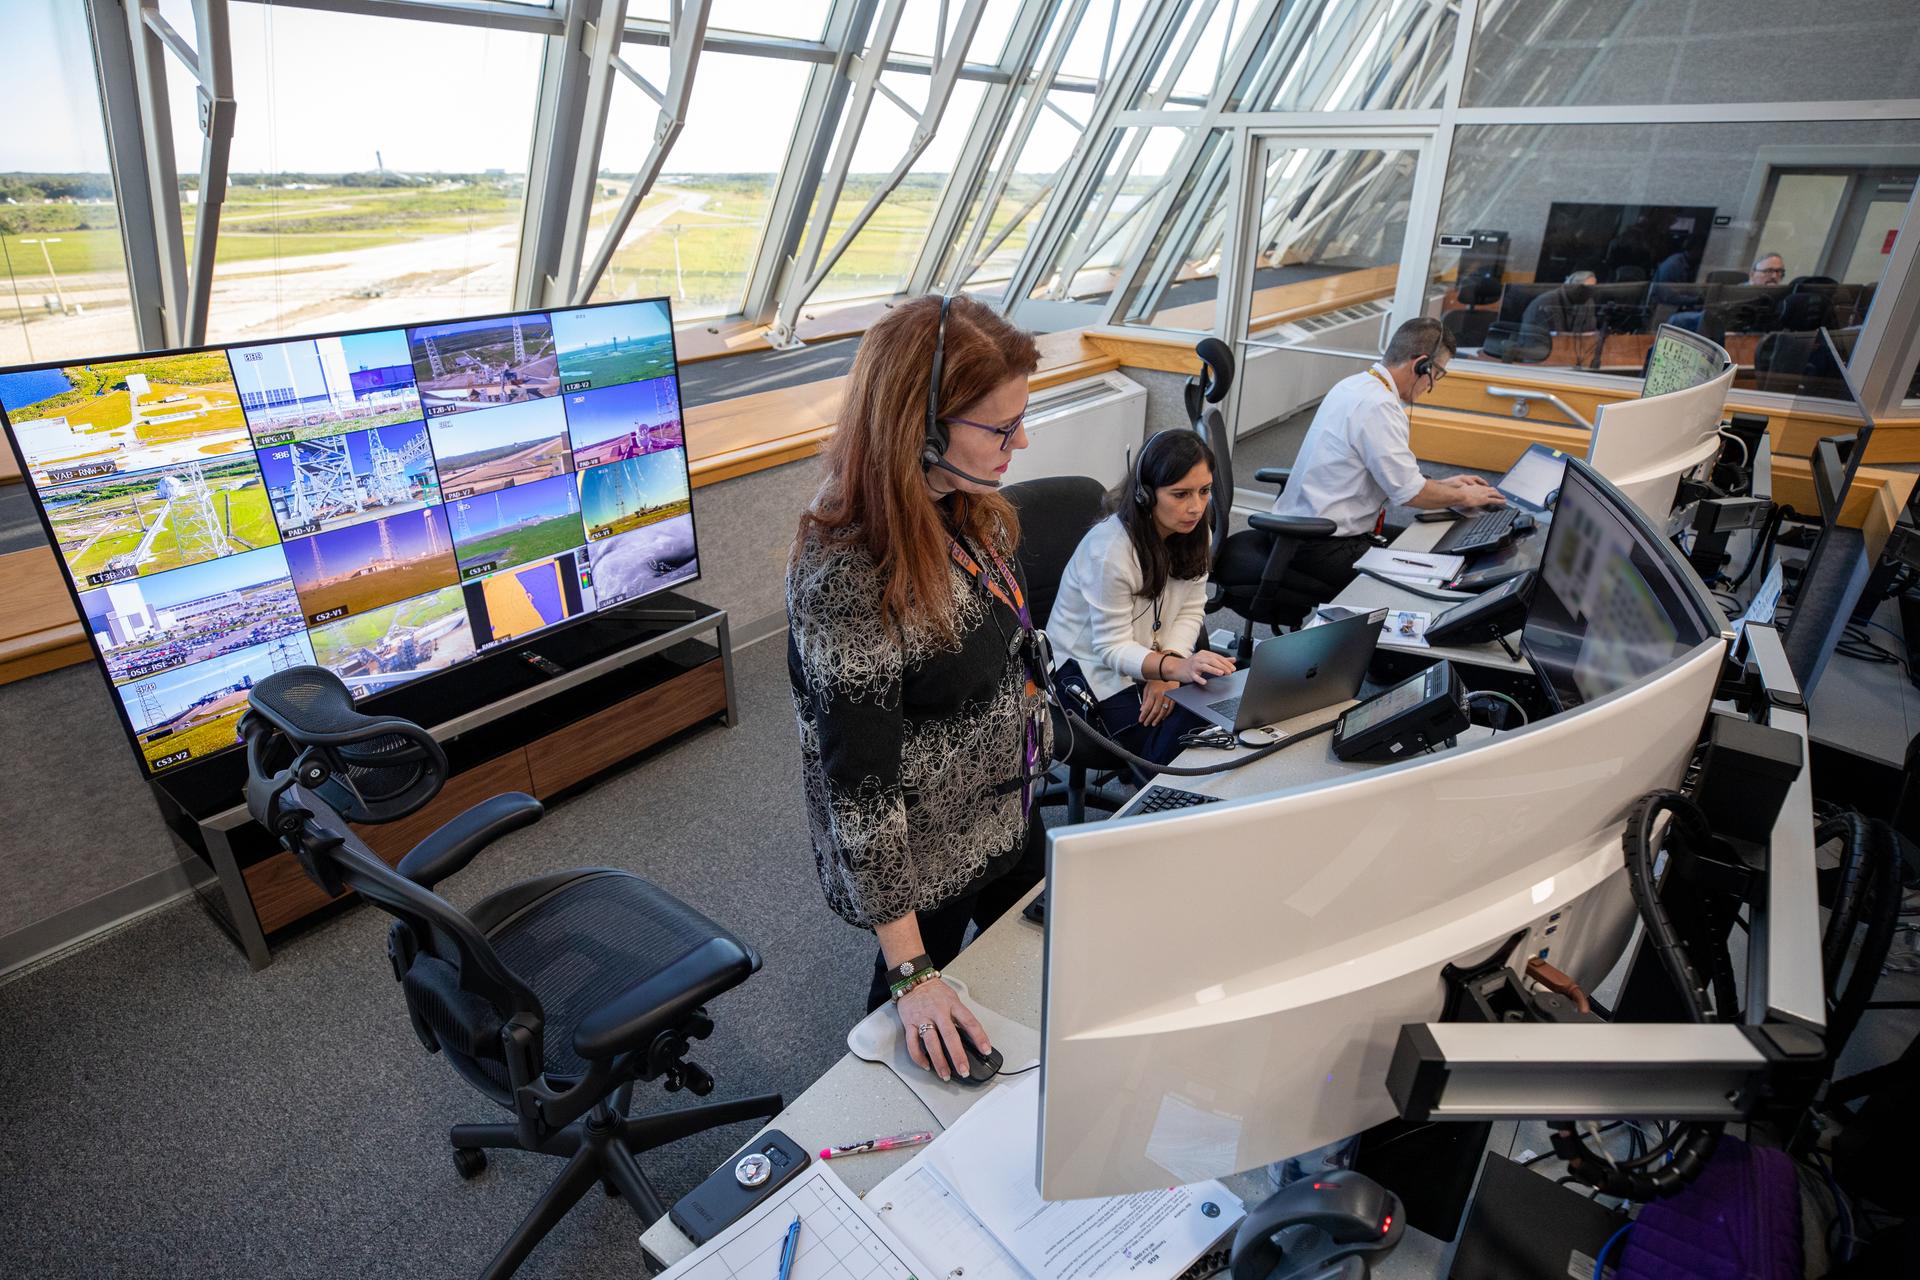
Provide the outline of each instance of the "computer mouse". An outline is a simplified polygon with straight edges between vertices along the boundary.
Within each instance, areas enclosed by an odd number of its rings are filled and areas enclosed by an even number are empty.
[[[1515,516],[1511,527],[1516,534],[1522,534],[1530,532],[1538,526],[1534,516],[1523,513]]]
[[[1405,1231],[1404,1212],[1397,1196],[1372,1179],[1352,1170],[1338,1170],[1290,1183],[1247,1214],[1236,1231],[1230,1263],[1233,1280],[1266,1280],[1277,1272],[1287,1275],[1314,1275],[1347,1257],[1388,1252],[1398,1244]],[[1282,1249],[1276,1238],[1291,1227],[1315,1227],[1314,1234],[1288,1237],[1289,1249]]]
[[[952,1082],[971,1087],[978,1087],[989,1082],[997,1075],[1004,1060],[1000,1050],[994,1049],[983,1055],[975,1047],[966,1033],[962,1030],[961,1038],[967,1057],[967,1073],[963,1075],[956,1072],[952,1077]]]

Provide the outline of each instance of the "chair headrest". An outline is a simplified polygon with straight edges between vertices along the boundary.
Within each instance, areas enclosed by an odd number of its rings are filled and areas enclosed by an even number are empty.
[[[386,822],[411,814],[432,799],[448,775],[448,762],[438,742],[420,726],[401,719],[366,716],[355,709],[352,694],[337,674],[325,668],[310,665],[288,668],[258,681],[249,691],[250,711],[241,730],[249,742],[249,768],[257,774],[267,768],[268,744],[263,740],[256,751],[254,739],[276,734],[292,756],[313,752],[326,767],[329,777],[312,789],[349,822]]]

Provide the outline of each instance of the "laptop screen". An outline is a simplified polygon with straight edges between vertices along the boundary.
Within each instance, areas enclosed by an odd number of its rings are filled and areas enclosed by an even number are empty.
[[[1497,483],[1496,488],[1512,502],[1535,511],[1546,510],[1550,500],[1561,487],[1566,455],[1545,445],[1533,444]]]

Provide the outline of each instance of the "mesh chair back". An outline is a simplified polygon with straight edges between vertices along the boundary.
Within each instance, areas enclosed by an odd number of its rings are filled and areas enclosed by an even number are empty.
[[[1222,413],[1217,409],[1209,409],[1195,422],[1195,429],[1214,455],[1214,499],[1210,506],[1212,524],[1209,563],[1209,577],[1214,576],[1220,566],[1226,540],[1232,531],[1232,507],[1236,490],[1231,440]]]
[[[410,721],[366,716],[356,711],[353,698],[343,681],[331,671],[315,666],[301,666],[274,673],[254,685],[248,694],[251,707],[301,748],[312,747],[324,754],[332,776],[317,791],[330,807],[350,821],[389,822],[414,812],[437,795],[449,772],[444,754],[432,736]]]
[[[1099,481],[1085,476],[1056,476],[1008,485],[1002,492],[1019,515],[1021,536],[1018,557],[1035,626],[1046,627],[1066,567],[1083,537],[1105,514],[1106,491]]]

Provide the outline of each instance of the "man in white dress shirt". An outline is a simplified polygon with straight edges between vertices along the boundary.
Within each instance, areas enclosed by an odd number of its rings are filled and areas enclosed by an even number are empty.
[[[1324,397],[1307,432],[1287,484],[1273,505],[1275,515],[1329,518],[1336,526],[1334,538],[1302,543],[1290,567],[1337,589],[1352,581],[1354,564],[1373,542],[1371,538],[1388,503],[1425,509],[1501,505],[1505,500],[1486,480],[1467,474],[1432,480],[1421,473],[1410,446],[1409,406],[1444,377],[1457,343],[1438,319],[1417,318],[1404,323],[1393,336],[1381,360],[1336,384]]]

